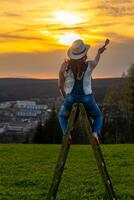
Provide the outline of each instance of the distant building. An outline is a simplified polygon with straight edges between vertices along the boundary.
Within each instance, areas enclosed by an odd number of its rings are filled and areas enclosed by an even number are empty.
[[[45,110],[49,107],[46,105],[37,105],[35,101],[17,101],[16,103],[16,107],[20,109],[24,109],[37,110]]]
[[[16,112],[16,114],[17,117],[36,117],[41,114],[41,111],[39,110],[34,110],[26,109],[22,109]]]
[[[0,109],[7,109],[11,107],[12,103],[13,102],[3,102],[1,103],[0,104]]]
[[[0,134],[2,134],[6,131],[4,127],[0,127]]]
[[[32,106],[36,105],[36,102],[34,101],[18,101],[20,100],[16,101],[16,106],[18,107],[31,105]]]
[[[37,127],[38,123],[39,119],[40,120],[44,123],[47,119],[49,115],[48,106],[46,105],[39,105],[34,101],[14,101],[10,102],[5,102],[0,104],[0,108],[2,108],[0,111],[1,117],[0,130],[0,134],[4,133],[4,131],[7,135],[8,131],[10,136],[11,133],[20,132],[26,132]]]
[[[6,123],[1,123],[0,126],[0,134],[1,134],[5,133],[7,129],[7,125],[9,124]]]
[[[34,121],[30,123],[23,123],[25,122],[16,123],[18,122],[14,123],[10,123],[7,128],[7,131],[16,132],[27,132],[31,130],[32,129],[36,128],[38,123],[35,121],[34,123]]]
[[[23,131],[23,127],[18,125],[9,125],[8,127],[8,131],[15,131],[20,132],[18,131]]]

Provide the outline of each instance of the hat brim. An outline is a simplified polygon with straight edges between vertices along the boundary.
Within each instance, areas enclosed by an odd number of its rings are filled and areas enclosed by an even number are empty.
[[[88,51],[90,47],[90,45],[86,44],[85,45],[85,51],[81,54],[77,54],[79,55],[73,54],[73,53],[71,48],[68,49],[67,54],[69,58],[74,59],[82,59],[80,58],[84,57],[84,54],[85,56]]]

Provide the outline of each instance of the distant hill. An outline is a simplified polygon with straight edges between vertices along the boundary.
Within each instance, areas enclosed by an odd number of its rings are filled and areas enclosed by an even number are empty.
[[[1,78],[0,81],[0,102],[4,101],[17,100],[24,100],[34,98],[44,99],[45,98],[56,97],[60,96],[60,93],[58,89],[58,83],[57,79],[48,80],[32,79],[12,78]],[[100,102],[102,102],[104,98],[105,95],[109,89],[111,87],[112,83],[116,84],[118,88],[120,88],[122,84],[123,80],[122,78],[107,78],[103,79],[93,79],[92,82],[93,90],[97,100]]]

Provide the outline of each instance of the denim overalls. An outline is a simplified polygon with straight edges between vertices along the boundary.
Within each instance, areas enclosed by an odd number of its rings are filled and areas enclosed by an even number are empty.
[[[58,117],[60,125],[62,129],[63,134],[64,136],[67,132],[67,126],[68,120],[72,107],[73,103],[77,102],[78,103],[82,102],[86,110],[88,118],[91,117],[93,120],[92,128],[92,132],[97,132],[95,133],[100,134],[102,123],[102,114],[97,104],[96,103],[95,99],[93,95],[94,94],[91,94],[85,95],[83,88],[83,79],[84,75],[83,73],[82,79],[78,80],[79,79],[76,79],[72,90],[71,93],[66,95],[64,102],[59,111]]]

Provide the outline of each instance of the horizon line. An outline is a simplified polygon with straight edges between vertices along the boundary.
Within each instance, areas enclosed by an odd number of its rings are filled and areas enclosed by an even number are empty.
[[[43,80],[57,80],[60,78],[56,77],[45,77],[47,78],[43,77],[45,78],[41,77],[17,77],[11,76],[13,77],[3,76],[5,77],[1,76],[0,75],[0,79],[28,79]],[[92,79],[101,79],[116,78],[123,78],[120,76],[94,76],[96,77],[92,77]]]

